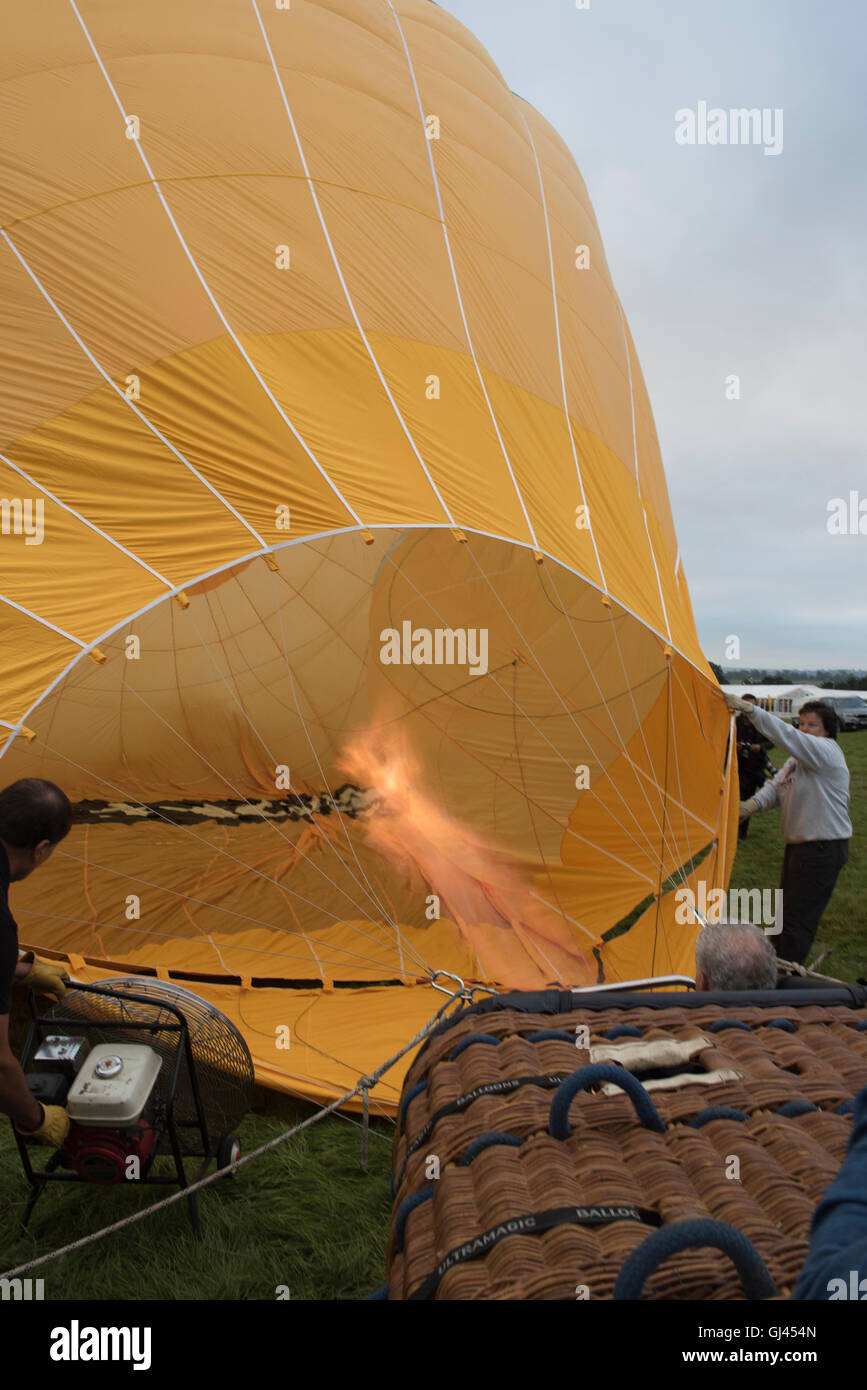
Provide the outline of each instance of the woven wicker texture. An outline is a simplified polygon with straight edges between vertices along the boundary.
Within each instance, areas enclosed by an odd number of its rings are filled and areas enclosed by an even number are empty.
[[[693,1217],[730,1223],[753,1242],[783,1297],[788,1296],[806,1256],[812,1212],[845,1156],[851,1121],[846,1105],[867,1082],[867,1009],[836,1005],[725,1008],[712,1004],[702,1008],[615,1008],[542,1015],[512,1011],[467,1016],[428,1042],[407,1075],[394,1149],[394,1210],[387,1259],[389,1298],[415,1295],[445,1257],[489,1232],[484,1248],[447,1268],[427,1296],[450,1299],[609,1299],[624,1260],[656,1227]],[[716,1249],[702,1248],[671,1256],[644,1284],[645,1299],[743,1299],[744,1295],[733,1261]],[[569,1105],[569,1137],[552,1138],[548,1119],[559,1080],[600,1059],[597,1050],[620,1054],[644,1086],[665,1128],[659,1133],[639,1122],[632,1099],[622,1091],[581,1091]],[[530,1234],[507,1234],[502,1224],[556,1208],[632,1206],[646,1213],[646,1223],[623,1219],[592,1225],[557,1223]],[[655,1066],[644,1045],[692,1041],[698,1050],[682,1064]],[[701,1113],[722,1106],[742,1113],[743,1118],[708,1118]],[[633,1057],[638,1042],[645,1059]]]

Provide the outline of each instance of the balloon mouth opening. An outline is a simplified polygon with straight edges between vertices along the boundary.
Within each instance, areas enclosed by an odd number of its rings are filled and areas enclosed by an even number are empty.
[[[64,784],[77,806],[78,868],[67,862],[68,906],[82,925],[73,942],[86,955],[137,965],[177,965],[227,975],[384,980],[456,964],[471,977],[512,985],[585,984],[596,978],[587,953],[599,936],[583,926],[576,895],[586,874],[568,855],[595,831],[574,823],[658,698],[669,676],[658,638],[565,567],[538,562],[526,547],[471,533],[461,543],[445,528],[393,528],[366,545],[351,532],[274,551],[272,564],[244,562],[205,583],[187,584],[184,607],[170,599],[139,615],[101,644],[104,663],[81,662],[37,712],[29,772]],[[429,962],[404,944],[435,937],[445,956]],[[118,877],[130,874],[129,891],[118,904]],[[137,878],[148,879],[155,891],[137,890]]]

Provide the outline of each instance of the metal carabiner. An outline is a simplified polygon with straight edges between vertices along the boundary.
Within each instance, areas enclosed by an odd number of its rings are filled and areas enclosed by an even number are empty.
[[[436,982],[439,977],[444,977],[453,980],[458,984],[460,988],[458,993],[459,997],[468,998],[467,991],[464,981],[456,975],[444,970],[436,970],[431,976],[431,983],[434,988],[452,997],[455,997],[455,991],[451,991],[444,987],[437,984]]]

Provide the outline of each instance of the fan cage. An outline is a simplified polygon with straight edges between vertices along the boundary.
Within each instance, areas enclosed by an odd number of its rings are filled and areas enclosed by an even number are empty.
[[[43,1015],[46,1020],[57,1019],[67,1031],[73,1031],[77,1019],[88,1024],[84,1034],[91,1046],[124,1042],[151,1046],[161,1059],[161,1068],[142,1116],[150,1125],[163,1127],[178,1050],[182,1049],[174,1104],[174,1117],[181,1149],[186,1154],[201,1154],[203,1146],[189,1065],[176,1015],[165,1004],[179,1008],[186,1021],[201,1109],[207,1132],[207,1156],[216,1155],[221,1140],[233,1132],[252,1104],[255,1080],[253,1062],[246,1042],[236,1026],[216,1008],[188,990],[169,983],[134,977],[119,977],[99,981],[99,988],[113,991],[109,996],[72,988]],[[161,1133],[158,1149],[161,1154],[172,1151],[168,1134]],[[130,1028],[128,1024],[147,1024],[147,1028]]]

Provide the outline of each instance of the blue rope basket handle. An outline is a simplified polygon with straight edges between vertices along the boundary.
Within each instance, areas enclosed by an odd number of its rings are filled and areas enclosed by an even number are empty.
[[[645,1282],[669,1256],[686,1249],[710,1246],[719,1249],[731,1259],[737,1269],[747,1300],[758,1300],[775,1297],[779,1292],[764,1262],[755,1247],[744,1234],[728,1223],[709,1219],[689,1219],[658,1230],[650,1236],[627,1257],[620,1270],[612,1295],[614,1300],[642,1300]]]
[[[572,1101],[579,1092],[601,1082],[611,1082],[622,1088],[632,1101],[638,1118],[644,1127],[660,1133],[665,1132],[665,1126],[647,1091],[634,1075],[621,1067],[605,1063],[597,1063],[580,1068],[560,1084],[551,1102],[548,1129],[552,1137],[559,1139],[568,1138],[570,1132],[569,1112]]]

